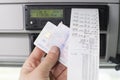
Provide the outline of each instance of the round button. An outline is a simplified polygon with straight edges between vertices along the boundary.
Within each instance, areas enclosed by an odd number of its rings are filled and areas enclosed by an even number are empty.
[[[33,23],[33,21],[30,21],[31,26]]]
[[[37,22],[36,20],[30,20],[29,24],[30,22],[30,25],[34,25],[38,23]]]

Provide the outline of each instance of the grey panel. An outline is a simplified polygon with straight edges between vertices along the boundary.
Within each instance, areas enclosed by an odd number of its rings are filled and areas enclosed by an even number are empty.
[[[107,36],[107,44],[106,57],[106,61],[110,56],[115,57],[117,52],[117,46],[118,36],[119,22],[119,16],[118,18],[119,14],[119,4],[109,4],[110,10],[110,11],[109,15],[110,13],[109,18],[109,22]]]
[[[109,3],[114,2],[116,3],[120,1],[118,0],[0,0],[0,3],[14,3],[18,2],[16,3],[21,2],[111,2]]]
[[[28,34],[0,34],[0,62],[3,61],[11,62],[9,61],[17,62],[24,61],[29,54],[30,53],[30,49],[29,38]]]
[[[5,5],[0,5],[0,30],[4,30],[2,29],[7,30],[22,30],[23,28],[23,6],[20,4],[3,4]]]
[[[10,3],[23,2],[28,2],[28,0],[0,0],[0,3]]]
[[[120,1],[118,0],[28,0],[31,2],[106,2],[111,3],[112,2],[116,3]]]

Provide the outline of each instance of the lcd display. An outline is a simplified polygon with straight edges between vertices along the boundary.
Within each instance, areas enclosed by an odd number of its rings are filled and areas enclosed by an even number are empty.
[[[30,17],[33,18],[63,18],[63,9],[34,9],[30,10]]]

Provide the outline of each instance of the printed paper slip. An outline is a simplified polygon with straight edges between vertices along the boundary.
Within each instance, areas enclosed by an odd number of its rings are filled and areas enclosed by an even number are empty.
[[[76,77],[76,80],[98,80],[99,61],[99,18],[98,9],[80,9],[74,8],[73,7],[71,16],[70,33],[69,43],[68,54],[68,80],[74,80]]]

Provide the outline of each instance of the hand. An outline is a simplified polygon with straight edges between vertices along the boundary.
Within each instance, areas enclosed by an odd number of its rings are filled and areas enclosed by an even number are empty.
[[[41,60],[45,53],[43,51],[36,47],[35,48],[29,57],[24,64],[22,68],[19,80],[68,80],[65,78],[67,78],[66,76],[67,72],[66,67],[59,63],[56,64],[57,61],[59,56],[59,48],[58,48],[54,46],[50,49],[50,50],[48,54],[44,59],[43,61]]]
[[[67,68],[62,64],[58,62],[54,68],[53,68],[51,72],[52,72],[51,80],[67,80]]]

